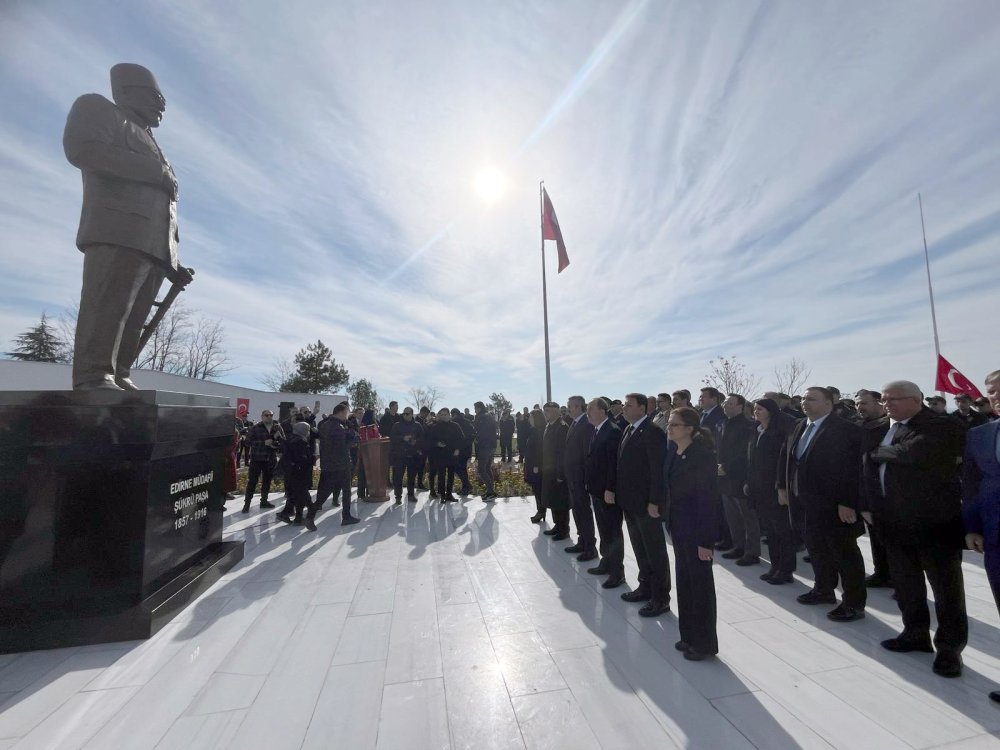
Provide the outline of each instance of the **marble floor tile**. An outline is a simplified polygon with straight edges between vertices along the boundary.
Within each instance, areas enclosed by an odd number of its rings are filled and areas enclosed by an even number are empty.
[[[383,690],[378,728],[377,747],[383,750],[397,750],[401,748],[421,748],[425,750],[447,750],[452,747],[449,734],[447,710],[443,678],[386,685]]]
[[[84,746],[108,720],[112,718],[137,691],[137,686],[114,689],[78,692],[22,738],[16,746],[22,748],[44,748],[48,750],[75,750]]]
[[[308,729],[302,745],[303,750],[327,750],[335,739],[336,746],[358,750],[369,750],[376,747],[384,686],[385,664],[381,662],[362,662],[331,667],[318,697]]]
[[[513,697],[513,705],[527,750],[560,750],[567,747],[576,750],[599,750],[602,746],[587,722],[571,691],[567,688],[553,691]]]

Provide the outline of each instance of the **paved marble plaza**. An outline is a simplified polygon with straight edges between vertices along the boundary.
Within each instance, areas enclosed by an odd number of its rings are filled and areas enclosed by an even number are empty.
[[[423,492],[418,504],[361,504],[361,524],[341,528],[339,511],[325,511],[314,535],[275,521],[273,513],[242,515],[236,500],[226,516],[226,538],[246,540],[246,559],[151,640],[0,656],[0,748],[211,749],[360,748],[630,748],[961,748],[1000,747],[1000,712],[985,695],[1000,684],[1000,633],[996,609],[978,559],[965,564],[972,635],[963,678],[948,681],[931,674],[929,654],[890,655],[877,644],[899,628],[898,610],[885,589],[871,592],[867,620],[836,625],[825,618],[826,607],[805,607],[793,601],[808,585],[803,575],[794,586],[772,587],[757,579],[763,567],[716,566],[721,654],[718,660],[691,664],[672,648],[678,632],[674,615],[646,621],[618,597],[624,589],[605,591],[576,561],[529,522],[534,502],[516,497],[488,506],[477,498],[447,506],[431,503]],[[636,567],[629,551],[626,576],[634,584]]]

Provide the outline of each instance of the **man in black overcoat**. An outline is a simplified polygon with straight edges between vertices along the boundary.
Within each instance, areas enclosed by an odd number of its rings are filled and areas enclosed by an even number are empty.
[[[597,566],[587,569],[589,574],[609,576],[601,585],[605,588],[616,588],[625,582],[623,562],[624,554],[623,513],[616,501],[618,448],[623,433],[609,414],[610,404],[605,398],[596,398],[587,404],[587,419],[594,429],[590,442],[585,463],[585,485],[592,504],[600,541],[599,548],[601,560]]]

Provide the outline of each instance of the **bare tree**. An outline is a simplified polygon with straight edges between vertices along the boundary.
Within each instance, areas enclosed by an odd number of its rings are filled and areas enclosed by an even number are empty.
[[[259,377],[258,381],[272,391],[280,392],[282,384],[286,382],[295,373],[296,369],[295,365],[288,359],[275,358],[272,363],[273,368],[272,371]]]
[[[221,320],[199,317],[194,326],[194,331],[188,338],[180,375],[199,379],[216,379],[232,369],[224,348],[224,331]]]
[[[139,355],[135,365],[136,369],[147,369],[184,375],[186,352],[189,341],[193,334],[192,311],[179,302],[170,308],[153,333],[150,339]]]
[[[804,361],[793,356],[783,367],[774,367],[774,379],[775,387],[778,392],[794,396],[806,383],[811,375],[811,370]]]
[[[79,303],[74,303],[63,310],[63,311],[56,320],[56,326],[59,336],[63,343],[63,350],[62,354],[65,362],[72,362],[74,353],[75,343],[75,334],[79,310]]]
[[[426,385],[418,387],[411,387],[408,392],[410,400],[414,408],[418,410],[425,406],[433,412],[436,403],[444,399],[444,392],[434,386]]]
[[[738,360],[735,356],[727,357],[720,356],[709,361],[710,372],[701,380],[705,385],[715,387],[727,394],[736,393],[749,399],[757,397],[761,382],[761,378],[752,373],[746,365]]]

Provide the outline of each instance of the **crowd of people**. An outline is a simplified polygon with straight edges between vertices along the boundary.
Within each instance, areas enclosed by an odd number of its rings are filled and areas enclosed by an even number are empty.
[[[814,584],[796,600],[803,606],[829,605],[828,618],[845,624],[864,618],[868,588],[891,587],[902,615],[903,631],[881,643],[890,652],[934,652],[933,672],[945,677],[960,676],[968,632],[962,564],[963,548],[984,554],[987,576],[1000,606],[1000,369],[986,377],[987,399],[956,395],[953,413],[942,396],[924,397],[917,384],[901,380],[845,398],[836,388],[813,386],[794,396],[770,391],[754,399],[708,387],[700,389],[696,407],[687,389],[650,396],[631,392],[624,400],[571,396],[564,405],[552,402],[496,419],[482,401],[470,410],[400,408],[393,401],[376,423],[374,412],[341,404],[321,420],[304,408],[279,425],[268,410],[245,433],[249,471],[243,513],[247,511],[261,479],[261,507],[268,508],[269,484],[280,454],[284,468],[286,504],[277,517],[315,531],[315,516],[327,500],[343,505],[342,524],[357,523],[351,512],[351,477],[358,476],[358,497],[364,497],[366,484],[357,449],[366,433],[389,436],[392,487],[397,505],[402,503],[405,476],[407,502],[416,502],[416,490],[430,489],[430,499],[453,503],[456,480],[461,494],[470,494],[469,463],[473,456],[486,502],[494,502],[494,461],[499,443],[501,463],[518,462],[535,498],[535,522],[554,543],[577,536],[564,550],[581,562],[596,561],[586,572],[603,577],[606,590],[625,585],[625,528],[639,568],[637,585],[620,598],[638,604],[641,617],[658,617],[669,610],[675,580],[680,638],[675,647],[689,660],[701,661],[718,653],[713,565],[717,555],[743,568],[769,562],[760,579],[774,586],[792,583],[800,558],[812,567]],[[857,539],[868,531],[874,570],[867,575]],[[937,627],[932,640],[926,585],[933,590]],[[315,500],[310,493],[316,453],[321,469]],[[667,550],[668,534],[674,551],[673,577]],[[989,696],[1000,703],[1000,690]]]

